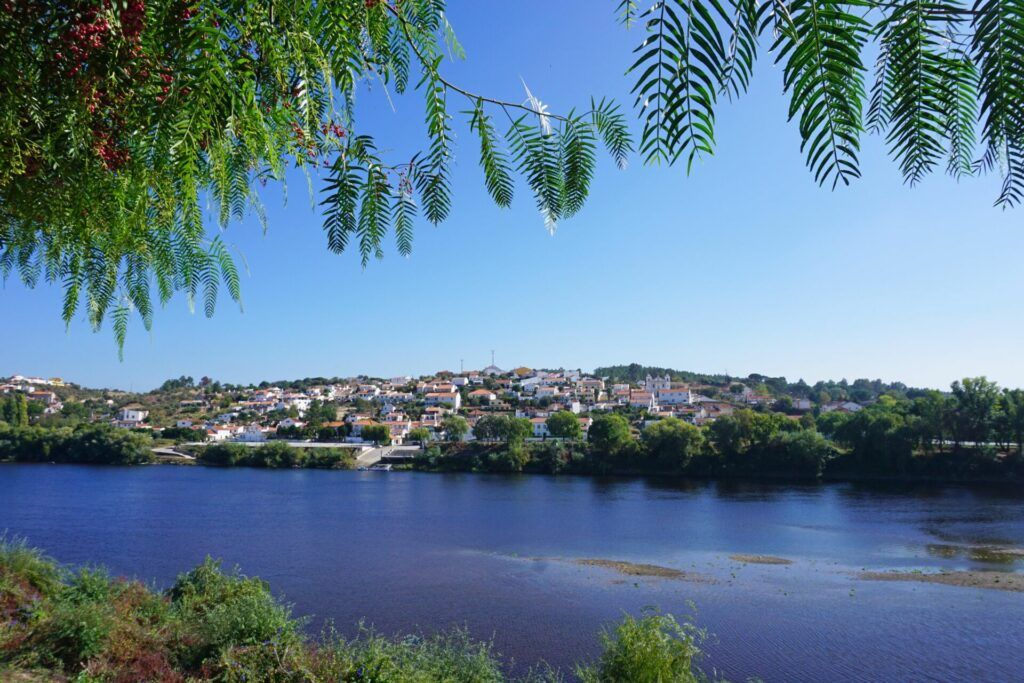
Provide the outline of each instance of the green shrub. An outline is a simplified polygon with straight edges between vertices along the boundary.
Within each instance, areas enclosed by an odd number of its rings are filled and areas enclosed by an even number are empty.
[[[693,665],[700,652],[699,645],[705,634],[688,622],[680,623],[672,615],[649,613],[638,619],[628,615],[615,629],[602,633],[603,653],[596,665],[577,668],[577,676],[585,683],[688,683],[704,680],[703,674]]]
[[[55,595],[49,609],[39,611],[33,618],[33,634],[26,642],[23,650],[36,656],[42,665],[57,665],[68,671],[74,670],[77,666],[102,652],[114,623],[114,611],[111,603],[110,580],[105,571],[85,568],[74,574],[66,588]]]
[[[28,546],[24,539],[15,538],[9,539],[4,535],[0,535],[0,604],[6,604],[6,596],[10,595],[12,599],[28,590],[39,595],[47,595],[53,593],[61,584],[62,572],[55,562],[43,554],[40,550]],[[0,618],[5,615],[0,611]]]
[[[530,454],[526,447],[521,443],[511,442],[502,450],[489,454],[486,460],[486,466],[489,471],[498,472],[521,472],[526,464],[530,462]]]
[[[220,443],[207,446],[200,451],[197,457],[198,462],[206,465],[217,466],[232,466],[244,464],[249,455],[249,447],[242,444],[232,443]]]
[[[174,611],[183,622],[190,624],[195,638],[193,644],[180,653],[181,660],[194,666],[208,659],[219,656],[230,647],[273,642],[294,642],[298,637],[300,623],[290,617],[290,610],[276,601],[265,582],[258,579],[245,577],[236,571],[230,574],[222,573],[219,563],[209,558],[198,567],[180,576],[168,593]]]
[[[310,450],[304,462],[305,467],[321,469],[352,469],[355,465],[355,458],[350,449],[338,448],[315,448]]]

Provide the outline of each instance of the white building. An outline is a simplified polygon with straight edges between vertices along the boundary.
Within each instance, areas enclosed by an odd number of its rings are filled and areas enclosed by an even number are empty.
[[[126,406],[118,411],[117,419],[119,422],[130,423],[140,423],[144,421],[149,414],[149,411],[143,409],[139,406]]]
[[[637,408],[644,408],[652,411],[657,405],[654,394],[646,391],[631,391],[629,397],[629,406]]]
[[[653,378],[649,375],[647,375],[644,382],[644,387],[647,392],[654,393],[661,390],[666,390],[671,388],[671,378],[667,374],[663,377],[654,376]]]
[[[675,388],[660,389],[655,392],[658,404],[666,405],[691,405],[693,401],[691,393],[688,387],[677,387]]]
[[[476,399],[488,403],[492,403],[497,400],[497,396],[494,392],[487,389],[477,389],[469,393],[469,397],[472,399]]]
[[[560,393],[558,386],[538,386],[535,392],[535,396],[537,399],[546,398],[556,398]]]
[[[241,433],[237,435],[236,440],[240,442],[262,442],[266,441],[266,435],[260,426],[255,424],[249,424],[244,427]]]
[[[449,392],[430,392],[425,395],[425,406],[447,406],[457,411],[461,406],[461,394],[457,391]]]

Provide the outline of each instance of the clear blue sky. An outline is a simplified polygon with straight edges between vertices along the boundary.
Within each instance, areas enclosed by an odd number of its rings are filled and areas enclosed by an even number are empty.
[[[780,69],[762,59],[750,94],[720,108],[717,152],[686,176],[684,168],[647,168],[636,160],[624,173],[603,158],[586,209],[549,237],[525,187],[519,186],[513,210],[494,208],[483,189],[474,142],[460,120],[451,218],[438,228],[419,223],[412,257],[404,259],[391,248],[384,259],[361,270],[356,254],[331,255],[301,175],[290,180],[287,206],[275,190],[264,193],[271,225],[265,236],[254,219],[230,226],[224,238],[246,257],[249,273],[243,279],[244,314],[223,295],[214,319],[190,313],[182,296],[158,311],[151,334],[133,322],[121,363],[109,328],[94,335],[83,318],[63,329],[59,287],[26,290],[17,280],[7,281],[1,300],[0,373],[59,375],[88,385],[146,389],[180,373],[243,382],[319,375],[418,374],[444,368],[483,367],[494,348],[499,366],[583,367],[633,362],[704,371],[759,372],[809,380],[869,377],[938,387],[964,375],[985,374],[1005,385],[1024,385],[1024,267],[1024,208],[1007,212],[992,207],[999,179],[991,176],[958,184],[938,173],[913,190],[905,187],[878,137],[865,139],[861,182],[836,192],[818,188],[804,167],[795,126],[787,124]],[[522,100],[521,77],[538,97],[560,112],[606,94],[629,106],[629,79],[622,75],[641,33],[617,26],[611,0],[563,0],[557,3],[451,0],[448,14],[470,58],[443,66],[452,81],[495,97]],[[423,143],[421,95],[396,100],[394,113],[377,86],[360,95],[361,119],[366,130],[401,153]]]

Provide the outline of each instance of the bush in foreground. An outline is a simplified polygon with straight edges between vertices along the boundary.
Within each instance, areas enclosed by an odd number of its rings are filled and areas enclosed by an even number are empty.
[[[289,608],[273,597],[266,582],[223,570],[213,559],[180,576],[169,590],[159,593],[136,581],[113,578],[102,569],[85,568],[75,571],[62,567],[25,544],[0,538],[0,680],[9,672],[30,671],[52,681],[70,677],[79,682],[198,681],[305,683],[363,681],[407,683],[486,683],[512,680],[491,644],[472,640],[464,631],[390,639],[364,627],[354,640],[329,632],[314,640],[303,634],[303,621],[292,617]],[[575,675],[587,683],[685,683],[704,679],[696,665],[702,633],[692,626],[660,613],[649,613],[639,618],[627,617],[621,624],[603,634],[604,653],[595,664],[578,666]],[[516,679],[526,681],[565,681],[560,672],[543,668]]]

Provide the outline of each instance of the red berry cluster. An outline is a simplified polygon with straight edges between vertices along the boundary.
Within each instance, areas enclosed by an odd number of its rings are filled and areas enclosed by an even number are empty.
[[[326,137],[329,133],[340,139],[345,137],[346,133],[343,127],[333,122],[323,123],[321,130]]]
[[[66,60],[63,52],[59,51],[54,56],[65,67],[69,66],[68,75],[74,76],[82,70],[94,55],[98,53],[104,46],[110,35],[111,28],[107,18],[101,14],[98,7],[89,7],[84,11],[75,15],[70,26],[61,36],[61,43],[70,55],[70,60]]]
[[[110,133],[103,131],[94,131],[94,143],[93,147],[95,152],[100,158],[105,168],[109,170],[116,170],[124,166],[128,161],[130,157],[128,150],[121,145]]]
[[[125,38],[129,41],[134,43],[138,40],[144,27],[145,19],[145,3],[141,0],[128,0],[127,5],[121,10],[120,17],[122,32]]]

